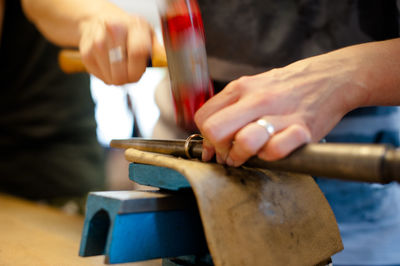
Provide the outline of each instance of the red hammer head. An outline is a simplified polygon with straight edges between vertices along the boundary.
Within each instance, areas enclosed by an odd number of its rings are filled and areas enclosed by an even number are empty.
[[[213,87],[208,73],[207,60],[205,45],[204,30],[199,8],[196,0],[161,0],[159,4],[161,16],[163,36],[165,45],[171,82],[171,86],[174,103],[177,125],[182,128],[194,132],[197,130],[194,120],[194,115],[203,103],[213,95]],[[86,71],[78,51],[63,50],[59,56],[59,61],[61,69],[67,73]],[[163,66],[166,64],[165,59],[165,55],[153,47],[152,56],[152,66]]]
[[[177,125],[184,129],[191,131],[196,131],[196,126],[194,122],[194,114],[213,94],[213,87],[209,76],[207,64],[207,59],[205,47],[204,29],[199,8],[196,0],[165,0],[163,5],[160,6],[162,25],[162,29],[168,64],[171,82],[172,95],[173,95]]]

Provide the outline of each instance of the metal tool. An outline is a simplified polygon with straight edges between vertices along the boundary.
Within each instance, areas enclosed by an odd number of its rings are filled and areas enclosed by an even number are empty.
[[[250,167],[284,171],[308,174],[314,176],[341,179],[351,181],[382,183],[388,183],[393,181],[400,182],[400,150],[387,145],[369,144],[324,143],[307,144],[299,148],[283,159],[271,162],[262,160],[256,157],[250,158],[243,166]],[[166,154],[187,158],[189,153],[190,157],[200,159],[202,152],[202,140],[196,140],[189,138],[186,140],[161,140],[134,138],[123,140],[112,140],[110,146],[114,148],[122,148],[124,149],[133,148],[144,151]]]
[[[213,96],[214,91],[212,83],[209,76],[205,46],[205,41],[204,30],[199,7],[196,0],[164,0],[159,5],[163,36],[164,40],[166,55],[155,46],[153,47],[151,64],[153,67],[168,66],[171,82],[171,88],[175,113],[176,124],[183,129],[193,132],[198,131],[194,121],[194,114],[209,98]],[[75,50],[63,50],[59,56],[59,64],[62,70],[66,73],[85,72],[86,70],[82,62],[79,52]]]
[[[213,86],[208,73],[207,58],[205,47],[205,40],[203,24],[199,7],[196,0],[163,0],[164,5],[159,4],[161,19],[162,29],[168,62],[168,66],[171,82],[171,87],[174,103],[177,125],[189,131],[195,132],[197,128],[194,122],[194,114],[209,98],[213,96]]]

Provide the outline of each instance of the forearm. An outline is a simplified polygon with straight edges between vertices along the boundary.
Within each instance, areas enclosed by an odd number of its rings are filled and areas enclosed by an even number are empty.
[[[66,46],[78,46],[80,39],[80,27],[84,22],[94,16],[102,15],[105,16],[112,14],[119,14],[122,16],[126,14],[123,11],[113,4],[105,0],[25,0],[21,0],[24,12],[27,16],[37,27],[47,39],[59,45]]]
[[[226,88],[203,105],[196,114],[196,122],[205,140],[203,144],[203,160],[209,160],[216,153],[217,161],[222,162],[226,161],[229,165],[238,166],[255,154],[265,160],[276,160],[284,157],[296,148],[305,143],[319,140],[323,137],[335,126],[345,114],[358,107],[380,105],[400,105],[400,38],[381,42],[374,42],[351,46],[328,53],[298,61],[285,67],[276,69],[254,76],[244,77],[229,84]],[[276,131],[271,135],[256,122],[260,117],[272,125]]]
[[[335,56],[340,52],[342,57],[347,57],[357,61],[355,65],[358,69],[352,80],[360,86],[354,86],[358,91],[356,94],[350,93],[348,88],[343,92],[352,95],[358,95],[351,101],[351,107],[354,108],[365,106],[392,105],[400,105],[400,38],[379,42],[373,42],[352,46],[333,52],[327,55]]]

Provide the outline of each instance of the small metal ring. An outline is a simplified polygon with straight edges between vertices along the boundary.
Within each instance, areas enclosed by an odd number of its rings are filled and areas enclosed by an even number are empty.
[[[275,132],[275,129],[273,125],[265,119],[258,119],[256,123],[260,126],[264,128],[267,132],[268,133],[268,137],[272,136]]]
[[[120,45],[109,50],[108,55],[109,55],[109,59],[110,63],[117,63],[123,61],[124,57],[124,52],[123,54],[122,48]]]
[[[185,141],[184,146],[184,150],[185,154],[188,159],[192,159],[192,156],[190,154],[190,144],[193,139],[198,138],[202,139],[203,138],[201,134],[193,134],[189,136]]]

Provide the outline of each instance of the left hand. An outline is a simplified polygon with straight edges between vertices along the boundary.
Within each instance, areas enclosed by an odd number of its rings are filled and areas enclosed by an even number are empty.
[[[282,68],[272,70],[255,76],[243,77],[228,84],[226,88],[203,105],[195,115],[195,121],[205,139],[203,143],[203,160],[210,160],[216,152],[217,163],[226,163],[232,166],[239,166],[252,156],[256,155],[263,160],[276,160],[284,157],[301,145],[308,142],[320,140],[331,130],[346,113],[356,107],[357,103],[354,99],[361,98],[363,86],[357,75],[362,60],[353,59],[345,49],[335,52],[302,60]],[[275,133],[270,136],[265,128],[255,122],[262,118],[269,122],[275,128]]]

